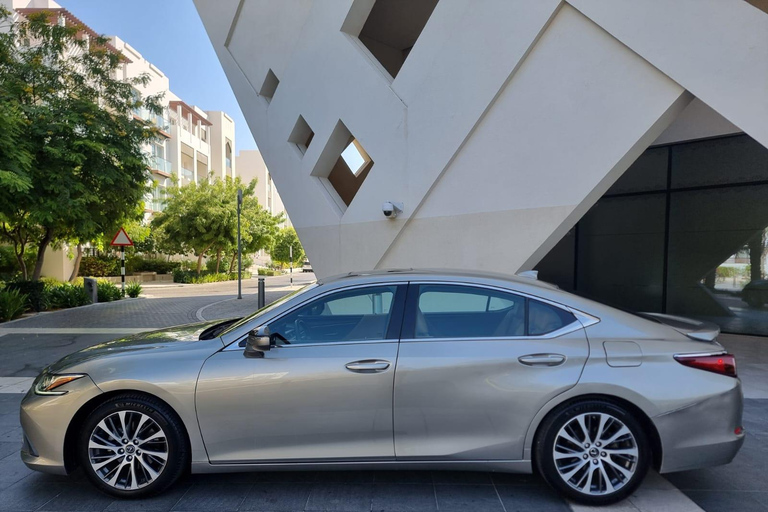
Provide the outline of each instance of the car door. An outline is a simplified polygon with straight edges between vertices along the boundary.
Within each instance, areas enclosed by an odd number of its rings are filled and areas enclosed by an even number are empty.
[[[243,348],[237,344],[214,355],[206,361],[199,376],[196,399],[199,423],[211,463],[244,462],[370,459],[392,459],[394,455],[392,424],[392,399],[394,374],[405,296],[406,285],[397,283],[354,287],[336,290],[310,300],[267,323],[276,344],[260,358],[245,357]]]
[[[584,330],[573,314],[564,307],[500,289],[462,284],[410,283],[395,381],[394,408],[395,452],[398,460],[452,459],[457,460],[522,460],[525,435],[533,417],[547,401],[576,384],[588,355],[588,345]]]

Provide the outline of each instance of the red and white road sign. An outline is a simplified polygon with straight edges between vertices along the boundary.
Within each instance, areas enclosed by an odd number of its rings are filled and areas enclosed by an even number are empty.
[[[122,226],[112,240],[110,244],[112,246],[132,246],[134,245],[132,241]]]

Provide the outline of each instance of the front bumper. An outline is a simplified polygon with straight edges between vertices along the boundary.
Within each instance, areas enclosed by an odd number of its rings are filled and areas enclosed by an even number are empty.
[[[36,395],[31,388],[21,402],[20,413],[20,420],[23,432],[23,443],[21,451],[22,461],[31,469],[48,473],[67,474],[65,462],[65,441],[68,427],[77,412],[89,401],[102,393],[92,380],[87,376],[65,385],[68,393],[64,395],[50,395],[46,396]]]
[[[706,399],[690,406],[658,416],[653,419],[661,439],[663,456],[660,473],[664,473],[702,468],[730,463],[736,455],[744,442],[745,435],[743,431],[737,434],[736,429],[742,425],[743,399],[741,383],[738,379],[733,379],[734,385],[729,391]]]

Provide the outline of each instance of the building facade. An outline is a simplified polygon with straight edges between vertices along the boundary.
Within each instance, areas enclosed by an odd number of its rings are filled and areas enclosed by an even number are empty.
[[[145,150],[148,160],[148,176],[152,189],[145,199],[145,220],[149,221],[154,214],[163,210],[168,188],[174,186],[182,186],[203,180],[236,176],[235,143],[235,124],[230,116],[220,111],[207,111],[189,104],[172,92],[169,78],[128,43],[115,36],[108,36],[108,48],[124,56],[124,62],[118,71],[118,77],[126,80],[143,75],[149,76],[148,84],[137,86],[135,90],[137,97],[143,97],[162,95],[163,112],[158,115],[146,109],[137,109],[132,113],[135,117],[154,124],[159,130],[158,138],[145,146]],[[53,0],[0,0],[2,4],[16,12],[16,16],[24,16],[35,12],[48,11],[56,15],[58,24],[77,24],[91,37],[96,37],[99,32],[84,24],[71,12]],[[44,260],[43,275],[60,279],[68,279],[73,269],[73,262],[67,251],[49,249]]]
[[[258,150],[244,150],[239,152],[236,158],[237,163],[238,173],[244,183],[249,184],[253,179],[257,180],[257,184],[255,190],[255,194],[259,201],[260,205],[266,209],[270,214],[275,215],[284,214],[285,220],[282,226],[290,226],[291,224],[283,202],[277,190],[271,175],[261,154]]]
[[[765,284],[765,194],[768,190],[768,11],[764,0],[669,0],[665,1],[603,0],[360,0],[272,2],[268,0],[196,0],[196,6],[315,270],[322,275],[369,268],[441,266],[514,272],[538,268],[543,278],[599,300],[631,308],[716,319],[728,331],[768,334],[768,315],[757,296]],[[397,217],[382,215],[384,201],[403,206]]]

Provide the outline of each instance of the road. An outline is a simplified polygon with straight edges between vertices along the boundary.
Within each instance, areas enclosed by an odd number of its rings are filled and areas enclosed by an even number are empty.
[[[258,303],[257,282],[256,278],[243,281],[243,299],[237,300],[237,282],[229,282],[194,285],[178,285],[146,286],[141,297],[71,309],[43,313],[0,325],[0,346],[3,356],[0,360],[0,377],[34,377],[47,365],[70,353],[94,344],[137,332],[201,321],[245,316],[255,311]],[[287,275],[265,278],[267,304],[315,280],[313,273],[295,273],[292,288]]]

